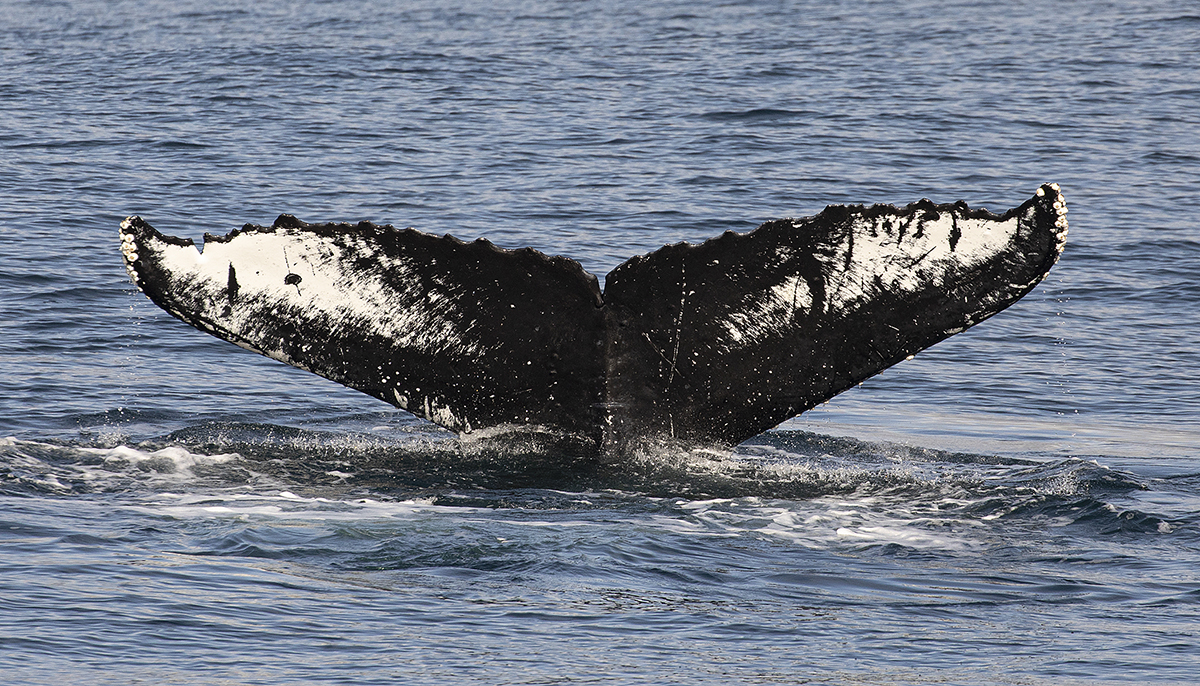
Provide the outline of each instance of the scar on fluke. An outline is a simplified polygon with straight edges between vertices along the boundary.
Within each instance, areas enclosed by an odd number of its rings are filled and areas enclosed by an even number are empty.
[[[574,260],[526,248],[508,251],[481,239],[472,242],[366,222],[310,224],[284,214],[271,226],[247,225],[222,237],[206,236],[203,253],[189,240],[163,235],[137,216],[121,223],[122,253],[131,279],[150,299],[184,322],[243,347],[342,383],[465,435],[528,431],[567,437],[597,454],[618,455],[645,442],[667,441],[685,447],[731,447],[862,382],[882,370],[1001,311],[1031,291],[1057,261],[1067,236],[1066,203],[1057,184],[1046,184],[1021,205],[1000,214],[924,200],[908,205],[831,206],[813,217],[768,221],[749,233],[727,232],[700,244],[679,243],[630,259],[609,273],[605,289]]]

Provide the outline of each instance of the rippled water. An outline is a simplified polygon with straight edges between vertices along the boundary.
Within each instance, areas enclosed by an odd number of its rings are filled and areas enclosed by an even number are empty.
[[[1196,682],[1200,546],[1200,229],[1200,70],[1193,56],[1200,14],[1179,3],[954,4],[899,1],[891,3],[319,3],[0,3],[0,662],[6,683],[953,683],[957,684],[1182,683]],[[166,232],[198,239],[289,212],[309,221],[365,219],[572,256],[600,276],[631,255],[845,202],[964,201],[997,210],[1017,205],[1049,180],[1062,184],[1072,209],[1065,257],[1038,290],[1009,310],[726,455],[658,453],[607,468],[527,443],[467,443],[374,400],[205,336],[162,313],[131,287],[121,266],[116,225],[136,213]]]

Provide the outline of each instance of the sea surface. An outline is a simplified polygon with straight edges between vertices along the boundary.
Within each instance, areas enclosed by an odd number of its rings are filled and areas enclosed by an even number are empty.
[[[24,2],[0,0],[0,680],[3,684],[1200,684],[1200,7],[1188,2],[690,2],[672,1]],[[116,227],[136,213],[164,232],[196,239],[291,213],[307,221],[374,221],[570,256],[598,275],[664,244],[748,230],[771,218],[812,215],[828,204],[962,200],[998,211],[1021,204],[1044,182],[1060,183],[1070,204],[1068,249],[1047,280],[1019,304],[727,454],[647,454],[612,469],[582,468],[569,455],[473,444],[363,395],[201,334],[156,308],[127,281]]]

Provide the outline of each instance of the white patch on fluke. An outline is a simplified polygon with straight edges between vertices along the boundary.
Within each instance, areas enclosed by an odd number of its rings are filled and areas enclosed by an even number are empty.
[[[852,218],[846,240],[830,253],[818,253],[813,256],[823,264],[824,299],[816,304],[808,283],[795,274],[764,292],[747,295],[735,310],[718,323],[724,330],[720,345],[721,352],[728,353],[774,338],[793,324],[795,318],[809,314],[813,307],[821,307],[821,314],[846,314],[871,301],[881,293],[900,295],[928,288],[946,288],[956,279],[1011,248],[1019,228],[1016,215],[1004,221],[959,216],[958,210],[940,211],[936,219],[923,220],[924,210],[917,209],[911,218],[885,213],[873,218],[859,215]],[[789,248],[782,248],[774,255],[776,264],[796,264]]]
[[[337,365],[325,368],[321,357],[309,357],[315,344],[355,342],[369,335],[390,343],[373,365],[381,373],[373,388],[389,389],[402,409],[419,410],[410,403],[422,403],[420,389],[399,388],[393,383],[394,363],[415,352],[434,358],[469,359],[489,354],[490,348],[470,333],[478,324],[462,316],[457,304],[467,288],[449,275],[444,279],[403,257],[389,256],[372,243],[372,234],[349,232],[325,235],[292,227],[242,231],[231,238],[206,241],[203,249],[158,239],[150,231],[140,237],[133,228],[137,219],[132,217],[122,223],[122,251],[131,279],[140,286],[136,265],[152,256],[154,267],[169,274],[169,299],[164,308],[195,326],[255,352],[358,388],[367,381],[350,382],[361,369],[341,371]],[[450,429],[471,432],[471,423],[458,408],[448,408],[434,399],[425,398],[425,417]],[[286,332],[292,323],[303,340],[295,340]]]
[[[812,295],[806,280],[794,275],[783,282],[745,302],[743,308],[719,323],[725,330],[724,340],[729,342],[724,349],[728,350],[735,346],[750,345],[757,343],[760,337],[771,335],[789,325],[796,316],[806,313],[812,306]]]
[[[882,292],[903,293],[929,288],[945,288],[948,281],[992,259],[1011,246],[1018,230],[1018,218],[1014,216],[1005,221],[956,217],[953,212],[940,212],[937,219],[922,221],[919,217],[906,226],[902,237],[900,230],[904,225],[893,216],[885,215],[875,218],[857,217],[852,224],[853,240],[843,244],[837,254],[827,258],[825,312],[836,312],[854,308]],[[952,241],[952,235],[957,231],[957,239]]]
[[[160,243],[154,246],[163,267],[178,279],[189,280],[203,290],[207,305],[196,313],[240,334],[263,352],[278,359],[285,357],[275,342],[255,338],[259,318],[265,310],[273,316],[295,315],[297,319],[322,319],[343,330],[368,330],[393,341],[397,346],[430,354],[443,353],[471,356],[487,352],[480,344],[467,338],[446,284],[422,282],[407,260],[386,257],[373,249],[363,237],[351,235],[333,238],[293,229],[276,229],[270,232],[247,231],[228,241],[209,241],[201,252],[194,247]],[[230,303],[228,287],[231,266],[238,290]],[[253,307],[238,307],[238,301],[253,302]]]

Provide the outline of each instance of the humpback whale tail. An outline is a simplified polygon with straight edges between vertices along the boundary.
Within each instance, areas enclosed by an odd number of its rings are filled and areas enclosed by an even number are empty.
[[[731,447],[842,392],[907,357],[1002,310],[1035,288],[1061,255],[1067,231],[1065,202],[1057,184],[1046,184],[1027,202],[1002,214],[924,200],[909,205],[831,206],[811,218],[772,220],[745,234],[729,232],[698,245],[679,243],[627,260],[608,275],[605,289],[574,260],[526,249],[503,250],[482,239],[471,242],[374,224],[309,224],[284,214],[270,227],[247,225],[222,237],[205,234],[202,252],[189,240],[163,235],[136,215],[121,223],[122,250],[131,279],[151,300],[187,324],[239,345],[361,391],[462,434],[541,429],[570,435],[603,454],[619,453],[638,441],[666,439],[697,446]]]

